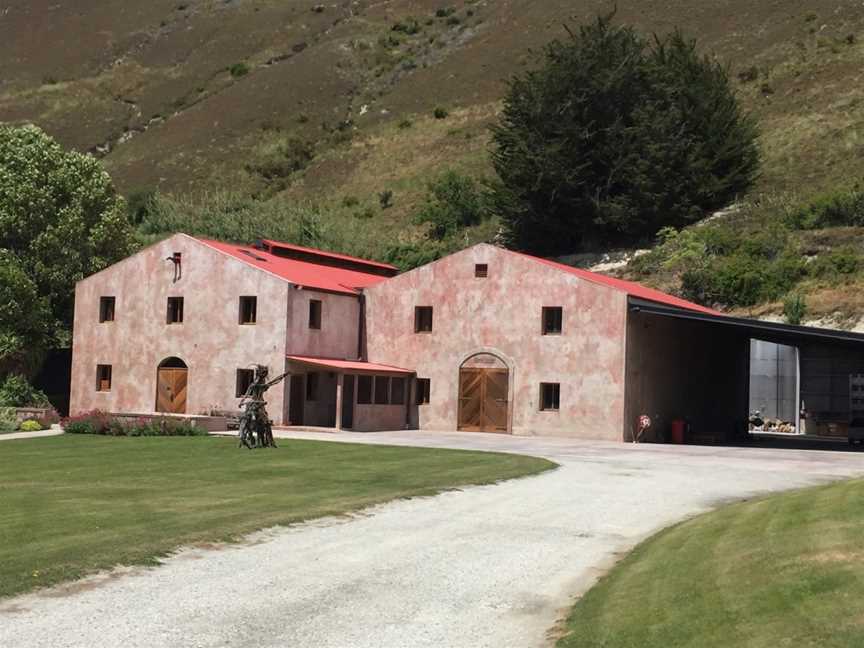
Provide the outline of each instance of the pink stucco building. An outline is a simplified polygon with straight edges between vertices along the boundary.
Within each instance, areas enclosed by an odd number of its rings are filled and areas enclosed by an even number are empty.
[[[726,438],[746,427],[750,339],[800,345],[802,356],[825,357],[822,331],[729,318],[712,310],[641,286],[482,243],[399,276],[393,266],[266,240],[250,247],[175,235],[79,282],[76,289],[71,400],[71,412],[99,409],[119,413],[162,412],[191,415],[236,410],[256,363],[291,375],[267,395],[274,423],[367,431],[389,429],[461,430],[622,440],[630,438],[640,414],[650,414],[658,431],[680,417],[696,429]],[[830,350],[830,357],[859,358],[862,340],[836,335],[831,344],[855,344],[855,352]]]

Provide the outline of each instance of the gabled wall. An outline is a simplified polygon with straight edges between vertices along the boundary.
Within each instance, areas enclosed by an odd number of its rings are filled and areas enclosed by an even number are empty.
[[[510,369],[510,431],[515,434],[553,435],[620,440],[623,430],[626,298],[623,293],[587,281],[524,256],[483,243],[367,289],[367,340],[369,360],[416,370],[418,377],[431,379],[431,403],[415,408],[415,422],[422,429],[453,430],[457,427],[459,366],[474,353],[487,352],[497,355]],[[541,309],[545,306],[563,306],[563,334],[541,336]],[[560,411],[539,411],[540,382],[560,382]],[[433,306],[433,332],[414,333],[414,306]],[[488,264],[488,278],[474,278],[477,263]]]
[[[187,414],[202,414],[214,409],[236,409],[239,399],[235,398],[236,369],[259,363],[269,365],[272,374],[284,372],[288,292],[294,290],[287,281],[256,269],[180,233],[77,283],[74,319],[71,412],[79,412],[95,408],[115,412],[152,412],[155,408],[157,366],[165,357],[177,356],[188,365]],[[240,295],[258,296],[256,325],[238,324]],[[184,296],[184,323],[166,325],[167,296]],[[112,364],[112,391],[96,392],[96,364]],[[116,297],[115,321],[99,324],[99,300],[102,295]],[[277,422],[281,420],[283,389],[275,388],[268,392],[269,411]],[[182,254],[182,279],[174,283],[174,265],[165,259],[176,251]]]

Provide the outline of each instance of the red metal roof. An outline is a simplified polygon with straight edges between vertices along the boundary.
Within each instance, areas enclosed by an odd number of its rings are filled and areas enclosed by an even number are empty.
[[[387,279],[385,276],[294,259],[280,257],[254,247],[198,238],[197,240],[208,246],[242,261],[247,264],[271,273],[294,284],[309,288],[349,294],[357,294],[358,290],[381,282]]]
[[[344,371],[382,372],[393,373],[412,374],[416,372],[402,368],[380,364],[367,362],[305,356],[291,355],[286,355],[287,359],[305,364],[313,365],[335,370]]]
[[[721,312],[668,294],[658,290],[649,288],[637,283],[607,276],[546,259],[529,255],[522,253],[514,252],[577,276],[587,281],[606,286],[635,297],[654,302],[698,312],[715,315],[725,315]]]
[[[268,239],[262,239],[263,243],[269,246],[283,248],[289,250],[307,253],[317,256],[327,258],[347,261],[388,270],[398,271],[398,267],[388,264],[379,262],[337,253],[311,248],[304,247],[296,245]]]

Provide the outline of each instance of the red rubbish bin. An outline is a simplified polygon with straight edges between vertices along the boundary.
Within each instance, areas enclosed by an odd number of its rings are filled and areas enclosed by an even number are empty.
[[[683,444],[685,435],[686,424],[685,420],[677,419],[672,421],[671,426],[672,442],[676,444]]]

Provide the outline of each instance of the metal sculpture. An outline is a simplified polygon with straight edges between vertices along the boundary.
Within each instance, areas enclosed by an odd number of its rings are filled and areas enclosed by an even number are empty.
[[[282,381],[288,374],[284,373],[268,381],[268,368],[262,365],[255,365],[253,380],[247,389],[240,402],[240,406],[243,410],[239,423],[239,438],[240,446],[250,448],[269,447],[276,448],[272,432],[272,423],[266,410],[266,402],[263,396],[268,389]]]

